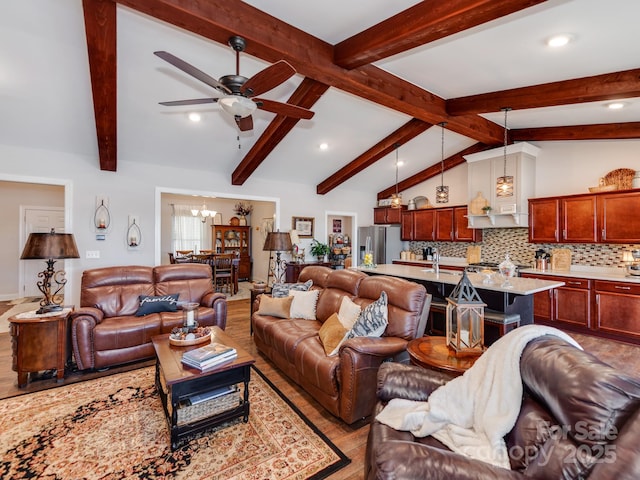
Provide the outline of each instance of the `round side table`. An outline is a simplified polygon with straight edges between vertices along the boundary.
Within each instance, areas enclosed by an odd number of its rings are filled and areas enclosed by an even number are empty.
[[[461,375],[472,366],[479,357],[475,356],[463,356],[457,357],[447,348],[445,336],[425,336],[413,340],[408,343],[407,348],[411,363],[422,367],[441,371],[453,374],[457,376]]]
[[[23,387],[27,385],[29,378],[29,373],[47,370],[56,370],[57,381],[61,382],[64,378],[64,370],[68,352],[67,343],[67,319],[73,308],[65,307],[62,311],[37,316],[35,311],[18,314],[9,318],[12,341],[13,362],[12,369],[18,373],[18,386]]]

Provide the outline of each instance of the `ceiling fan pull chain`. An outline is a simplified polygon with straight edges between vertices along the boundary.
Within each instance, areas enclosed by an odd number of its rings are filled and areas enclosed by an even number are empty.
[[[237,135],[238,147],[239,151],[241,148],[240,137],[238,133]]]

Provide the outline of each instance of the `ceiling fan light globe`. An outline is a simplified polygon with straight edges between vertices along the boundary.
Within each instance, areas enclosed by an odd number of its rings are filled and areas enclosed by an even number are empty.
[[[234,116],[244,118],[250,116],[256,110],[257,106],[254,102],[247,98],[241,96],[231,95],[219,99],[218,102],[224,111]]]

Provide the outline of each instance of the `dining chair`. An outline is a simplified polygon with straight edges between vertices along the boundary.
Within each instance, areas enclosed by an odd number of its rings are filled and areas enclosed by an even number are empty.
[[[221,292],[225,290],[234,295],[233,263],[235,256],[234,254],[219,254],[213,256],[213,262],[214,266],[213,270],[214,278],[214,285],[217,291],[219,288]]]
[[[175,258],[173,253],[169,252],[168,252],[170,264],[175,264],[176,262]]]
[[[177,257],[178,256],[185,256],[189,255],[193,253],[193,250],[176,250]]]

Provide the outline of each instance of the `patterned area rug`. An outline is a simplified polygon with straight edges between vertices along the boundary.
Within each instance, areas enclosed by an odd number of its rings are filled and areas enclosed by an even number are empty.
[[[168,427],[154,384],[154,367],[142,369],[0,401],[0,478],[95,479],[155,479],[159,478],[247,480],[254,479],[322,479],[350,463],[349,459],[320,432],[254,368],[250,386],[251,411],[248,424],[238,419],[204,433],[171,453]]]

